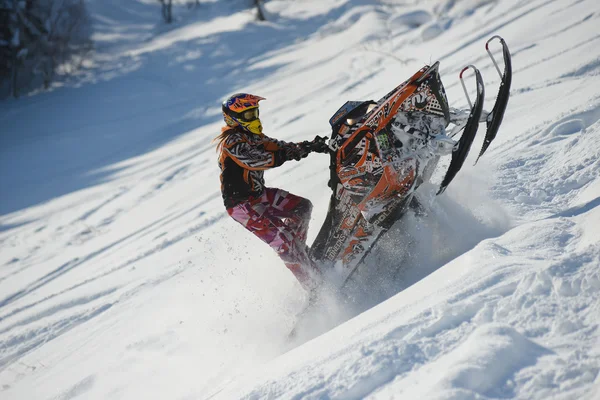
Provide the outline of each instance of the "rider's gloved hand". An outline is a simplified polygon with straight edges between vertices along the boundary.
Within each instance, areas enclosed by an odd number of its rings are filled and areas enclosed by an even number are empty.
[[[325,153],[329,153],[330,151],[326,141],[329,138],[325,137],[316,136],[312,141],[304,141],[298,144],[292,148],[286,149],[286,154],[288,159],[299,160],[308,156],[312,152]]]
[[[321,137],[317,135],[313,140],[314,141],[309,142],[310,148],[312,152],[325,153],[329,153],[330,149],[327,143],[327,141],[328,137]]]
[[[299,146],[295,146],[294,148],[290,148],[286,150],[286,154],[288,159],[292,159],[298,161],[303,158],[307,157],[310,153],[311,151],[308,145],[306,144],[310,142],[305,141],[305,142],[300,143]]]

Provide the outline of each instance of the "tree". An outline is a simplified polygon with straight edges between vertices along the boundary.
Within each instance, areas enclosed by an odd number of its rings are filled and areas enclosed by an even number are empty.
[[[173,19],[172,16],[172,0],[158,0],[161,4],[162,8],[162,14],[163,18],[166,23],[171,23]]]
[[[264,3],[263,0],[254,0],[255,5],[257,9],[257,15],[259,20],[261,21],[265,21],[266,19],[266,14],[263,7],[264,7]]]
[[[55,74],[59,68],[68,73],[80,66],[84,56],[88,53],[91,48],[90,37],[91,33],[89,20],[83,0],[55,0],[46,2],[46,8],[39,8],[43,15],[50,16],[46,21],[46,39],[41,50],[41,58],[35,67],[36,72],[42,75],[44,87],[47,88],[53,79]]]
[[[8,83],[10,94],[14,97],[18,97],[20,91],[34,88],[42,84],[47,89],[58,71],[71,72],[78,66],[91,48],[89,21],[83,0],[0,0],[0,72],[0,83]]]
[[[3,29],[0,30],[0,53],[6,57],[1,57],[0,74],[1,81],[8,81],[10,93],[14,97],[18,97],[19,93],[19,84],[23,69],[28,60],[31,56],[33,51],[44,38],[45,31],[42,20],[33,12],[35,5],[32,0],[27,1],[17,0],[0,0],[0,19]]]

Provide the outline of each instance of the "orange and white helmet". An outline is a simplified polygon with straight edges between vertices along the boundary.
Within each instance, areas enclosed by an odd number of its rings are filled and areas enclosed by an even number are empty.
[[[236,93],[231,96],[222,103],[222,108],[224,120],[227,125],[233,127],[240,126],[245,130],[251,133],[260,135],[262,132],[262,125],[259,116],[258,104],[260,100],[265,100],[265,98],[245,93]]]

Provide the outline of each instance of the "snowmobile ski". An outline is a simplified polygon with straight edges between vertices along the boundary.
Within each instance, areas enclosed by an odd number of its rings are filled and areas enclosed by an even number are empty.
[[[501,79],[499,90],[494,106],[491,112],[487,114],[486,119],[487,130],[482,148],[476,161],[477,162],[487,149],[496,136],[499,128],[502,122],[507,105],[509,97],[512,78],[512,69],[511,56],[507,45],[505,41],[502,37],[495,35],[486,42],[486,50],[494,65]],[[497,38],[502,46],[504,65],[504,72],[501,71],[489,47],[490,42]]]
[[[462,167],[471,147],[477,131],[483,109],[483,104],[485,92],[483,80],[480,72],[474,65],[470,65],[463,68],[459,76],[466,97],[471,109],[461,137],[454,149],[450,165],[447,170],[443,180],[437,193],[438,195],[444,192],[447,187]],[[474,102],[472,104],[464,83],[463,74],[470,68],[474,71],[476,83],[476,94]]]

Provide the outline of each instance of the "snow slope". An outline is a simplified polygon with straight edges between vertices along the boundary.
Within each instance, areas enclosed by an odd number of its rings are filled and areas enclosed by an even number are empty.
[[[205,2],[199,10],[177,9],[178,22],[169,28],[159,23],[157,2],[137,0],[88,0],[95,25],[96,52],[89,68],[46,93],[0,103],[0,397],[4,399],[236,399],[240,398],[577,399],[600,399],[600,174],[600,58],[598,29],[600,6],[593,0],[465,1],[271,0],[265,4],[271,21],[258,24],[251,12],[231,2]],[[226,95],[241,90],[262,95],[261,114],[266,133],[284,140],[303,140],[328,132],[328,119],[345,100],[376,99],[427,63],[441,60],[441,74],[452,106],[467,106],[456,75],[465,64],[474,63],[482,70],[489,106],[499,79],[484,50],[485,40],[495,33],[503,36],[512,50],[514,75],[509,107],[498,138],[475,168],[470,160],[444,195],[432,200],[428,217],[418,220],[412,216],[392,230],[391,242],[368,261],[375,272],[400,263],[398,248],[411,247],[398,278],[390,282],[365,273],[362,280],[370,284],[352,305],[334,304],[296,342],[285,340],[305,299],[302,290],[272,251],[227,217],[220,198],[218,172],[212,139],[221,127],[219,104]],[[266,174],[268,183],[311,199],[315,206],[309,241],[315,237],[329,201],[327,158],[316,153],[301,163],[291,162]]]

